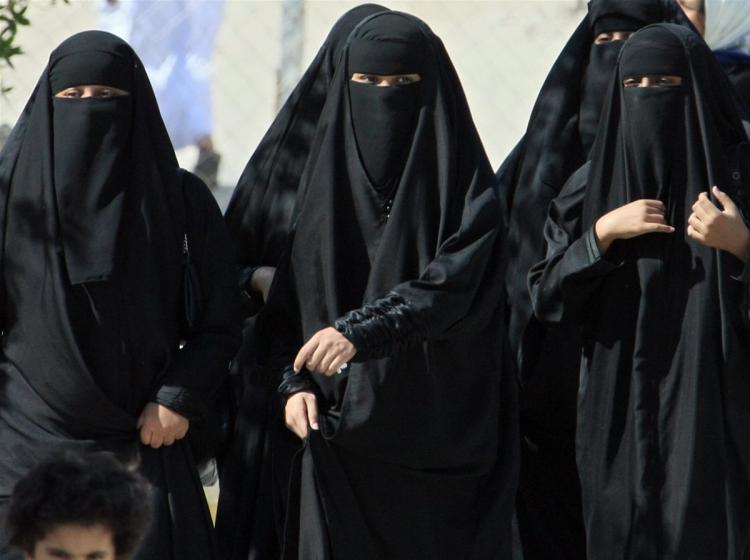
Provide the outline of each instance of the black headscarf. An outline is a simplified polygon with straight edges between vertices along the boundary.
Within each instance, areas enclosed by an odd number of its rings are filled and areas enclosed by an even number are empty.
[[[310,151],[317,124],[328,93],[328,89],[347,38],[354,27],[365,17],[388,9],[376,4],[365,4],[348,11],[336,23],[300,81],[284,104],[268,131],[254,152],[240,178],[226,212],[226,224],[237,244],[238,262],[241,266],[276,266],[286,245],[287,235],[301,176]]]
[[[0,511],[15,482],[39,461],[61,449],[105,449],[130,458],[139,457],[141,470],[154,485],[155,517],[138,558],[212,559],[215,545],[205,500],[186,439],[156,451],[140,444],[136,421],[148,402],[158,402],[197,422],[237,345],[236,302],[228,255],[231,251],[215,201],[197,179],[179,177],[177,161],[144,68],[132,49],[115,35],[91,30],[70,37],[51,53],[49,61],[0,156],[0,271],[2,275],[2,359],[0,365],[0,462]],[[195,261],[199,260],[204,312],[200,326],[191,334],[180,332],[182,313],[182,251],[185,232],[192,238]],[[127,97],[68,99],[53,97],[62,88],[87,84],[110,86],[128,91]],[[205,245],[211,245],[211,262],[203,259]],[[181,338],[188,340],[183,350],[177,351]]]
[[[501,472],[487,497],[508,515],[515,462],[512,388],[501,374],[499,332],[501,282],[498,253],[503,220],[493,174],[475,128],[458,77],[440,40],[416,17],[388,11],[365,19],[354,31],[334,77],[303,182],[289,260],[280,266],[267,309],[266,339],[271,343],[291,334],[280,364],[288,368],[301,344],[319,330],[333,324],[353,340],[359,352],[344,374],[332,378],[306,373],[321,398],[321,439],[316,432],[308,442],[317,473],[326,472],[316,485],[329,512],[349,503],[361,505],[321,522],[332,542],[333,557],[360,558],[467,557],[486,558],[508,544],[504,521],[495,521],[489,541],[501,540],[490,554],[476,542],[488,507],[473,501],[463,516],[465,503],[457,502],[453,491],[460,487],[474,493],[490,473]],[[382,119],[373,132],[384,142],[396,138],[400,145],[386,162],[361,147],[361,94],[374,104],[391,103],[403,109],[406,121]],[[381,88],[351,82],[353,72],[418,72],[421,82]],[[389,500],[403,488],[411,488],[411,502],[382,516],[372,501],[379,495]],[[443,506],[463,520],[438,535],[422,529],[446,512]],[[300,557],[322,554],[307,531],[311,518],[305,518]],[[358,473],[351,485],[323,462],[329,460],[348,473]],[[429,502],[437,507],[413,525],[414,513]],[[303,516],[311,488],[302,473]],[[373,174],[392,182],[386,190],[371,180]],[[282,313],[286,315],[291,331],[281,330]],[[392,53],[407,51],[410,56],[396,60]],[[372,539],[385,526],[386,540]],[[372,61],[360,58],[363,52],[372,52]],[[299,542],[294,534],[288,544]]]
[[[734,256],[686,238],[687,220],[700,193],[715,185],[728,194],[747,216],[749,163],[747,139],[735,105],[730,83],[701,38],[683,27],[660,23],[637,32],[623,48],[590,160],[571,180],[552,205],[546,233],[550,246],[548,259],[531,270],[530,279],[537,316],[555,322],[566,316],[581,322],[585,335],[578,414],[577,451],[587,535],[587,552],[591,558],[610,558],[613,550],[623,551],[623,558],[707,559],[745,557],[750,539],[750,419],[746,408],[750,393],[747,309],[747,271]],[[603,258],[589,250],[593,242],[592,225],[606,212],[641,198],[658,198],[666,204],[666,221],[676,229],[673,233],[645,235],[615,242]],[[682,76],[680,87],[623,88],[624,78],[652,74]]]

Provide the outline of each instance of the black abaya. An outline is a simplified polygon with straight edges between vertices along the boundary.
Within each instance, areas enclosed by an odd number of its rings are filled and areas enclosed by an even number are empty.
[[[186,439],[158,450],[141,446],[136,420],[147,403],[157,402],[188,418],[193,425],[199,422],[239,343],[238,300],[229,239],[216,203],[204,185],[192,175],[180,173],[143,66],[128,45],[111,34],[85,31],[70,38],[57,47],[0,156],[0,246],[2,250],[2,359],[0,369],[0,501],[3,507],[16,481],[40,460],[62,449],[105,449],[127,460],[136,460],[155,489],[155,519],[135,559],[209,560],[218,557],[206,501]],[[203,311],[199,324],[191,333],[183,332],[182,256],[183,236],[187,234],[200,279]],[[66,99],[52,97],[60,89],[89,83],[112,85],[130,92],[126,97]]]
[[[578,411],[577,460],[581,477],[588,555],[591,560],[643,559],[684,560],[744,560],[750,544],[750,426],[747,404],[750,393],[747,308],[748,272],[734,255],[686,239],[687,219],[699,194],[715,184],[728,193],[747,217],[749,164],[747,138],[736,110],[730,84],[703,41],[685,28],[661,23],[634,34],[623,49],[589,163],[574,174],[551,206],[545,230],[549,256],[530,271],[529,283],[536,316],[547,322],[575,321],[584,331]],[[666,205],[666,221],[676,229],[672,234],[651,234],[614,242],[605,255],[600,255],[592,228],[597,219],[609,211],[640,198],[658,198]],[[681,87],[623,89],[623,77],[661,74],[682,76]]]
[[[632,31],[650,23],[672,21],[689,24],[680,7],[672,0],[590,0],[588,13],[566,45],[550,71],[533,108],[526,133],[498,171],[502,194],[509,215],[506,283],[509,301],[509,337],[512,350],[517,361],[521,386],[522,464],[517,508],[519,528],[526,560],[577,560],[586,557],[578,478],[574,458],[575,417],[581,335],[574,325],[544,326],[533,317],[525,280],[529,268],[544,257],[546,246],[542,232],[548,204],[558,193],[569,176],[585,162],[595,136],[607,86],[623,41],[594,45],[598,33],[610,31]]]
[[[321,430],[312,432],[297,462],[290,500],[285,558],[433,559],[510,557],[510,521],[515,484],[517,449],[513,382],[502,366],[500,235],[502,215],[493,174],[472,121],[458,78],[440,41],[420,19],[390,11],[365,19],[350,36],[325,106],[302,187],[289,260],[282,263],[267,308],[264,336],[278,345],[271,362],[286,369],[282,390],[286,395],[306,389],[319,394]],[[330,378],[311,372],[293,373],[290,366],[303,341],[331,324],[352,341],[358,353],[342,374]],[[384,74],[419,73],[422,81],[382,88],[350,81],[353,72]],[[387,144],[374,148],[373,137]]]
[[[255,295],[245,310],[250,316],[245,319],[242,348],[234,363],[233,376],[239,397],[239,410],[235,430],[227,453],[221,460],[221,485],[216,528],[220,549],[225,560],[268,560],[279,557],[283,529],[285,496],[292,454],[299,448],[299,442],[280,422],[282,403],[276,389],[281,379],[258,365],[255,338],[255,321],[259,296]],[[224,218],[238,250],[237,260],[244,291],[249,291],[247,284],[254,269],[260,266],[276,267],[287,244],[287,236],[301,175],[306,164],[322,109],[345,42],[352,30],[363,18],[388,9],[375,4],[365,4],[349,11],[336,22],[323,45],[251,157],[239,181]],[[276,431],[272,439],[268,435],[269,431]]]

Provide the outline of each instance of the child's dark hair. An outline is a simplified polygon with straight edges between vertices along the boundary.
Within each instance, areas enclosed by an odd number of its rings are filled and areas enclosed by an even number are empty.
[[[49,531],[62,524],[69,524],[86,526],[101,525],[111,529],[116,558],[127,559],[133,554],[150,522],[151,512],[151,493],[149,484],[137,473],[123,465],[110,455],[101,453],[83,454],[66,453],[59,457],[45,461],[33,469],[15,486],[10,503],[7,520],[7,533],[11,545],[28,554],[32,554],[37,542],[45,537]]]

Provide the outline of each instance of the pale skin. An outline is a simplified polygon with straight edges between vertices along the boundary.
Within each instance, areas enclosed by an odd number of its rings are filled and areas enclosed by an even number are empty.
[[[594,44],[600,45],[615,41],[625,41],[635,32],[631,31],[612,31],[610,32],[604,32],[597,35],[594,40]]]
[[[376,74],[356,73],[356,72],[352,74],[351,81],[366,84],[373,85],[379,87],[388,87],[400,85],[407,85],[413,83],[419,82],[421,78],[420,74],[415,73],[411,74],[381,75]]]
[[[86,84],[67,88],[55,94],[55,97],[62,98],[76,99],[91,98],[105,98],[127,96],[128,92],[111,86]]]
[[[677,2],[680,6],[685,14],[701,35],[705,34],[705,13],[704,0],[677,0]]]
[[[99,524],[88,526],[73,524],[64,524],[53,527],[41,540],[37,541],[31,554],[25,554],[26,560],[116,560],[116,553],[111,528]]]

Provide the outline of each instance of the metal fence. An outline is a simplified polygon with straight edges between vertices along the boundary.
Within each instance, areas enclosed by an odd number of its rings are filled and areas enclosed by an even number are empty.
[[[443,40],[463,83],[477,126],[493,165],[498,165],[523,132],[533,101],[550,66],[584,13],[585,3],[580,0],[382,0],[389,8],[410,12],[424,19]],[[214,139],[216,148],[222,155],[219,181],[225,188],[219,197],[223,202],[238,178],[247,160],[274,117],[280,99],[313,57],[336,19],[345,11],[360,2],[336,0],[226,0],[215,48],[212,96]],[[14,123],[41,72],[52,49],[66,37],[78,31],[100,27],[99,12],[104,0],[70,0],[68,4],[47,0],[32,0],[28,13],[32,25],[19,33],[19,41],[26,54],[15,59],[16,70],[5,71],[3,81],[14,89],[0,100],[0,125]],[[192,166],[198,150],[187,148],[179,151],[181,163],[188,168]],[[196,2],[207,10],[215,0],[151,0],[151,4],[163,6],[165,2]]]

